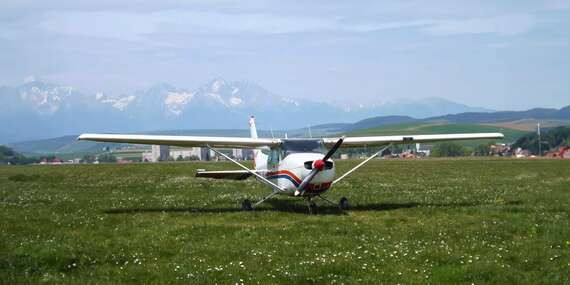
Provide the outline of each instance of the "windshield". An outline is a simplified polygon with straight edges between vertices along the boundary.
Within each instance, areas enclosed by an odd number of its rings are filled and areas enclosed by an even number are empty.
[[[289,140],[283,140],[281,147],[284,153],[284,157],[290,154],[295,153],[324,153],[325,149],[322,140],[318,139],[291,139]]]

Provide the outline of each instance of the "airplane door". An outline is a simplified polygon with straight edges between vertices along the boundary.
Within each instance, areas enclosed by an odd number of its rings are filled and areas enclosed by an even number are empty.
[[[268,161],[267,166],[269,170],[274,171],[278,169],[280,158],[280,151],[277,149],[271,149],[268,157]]]

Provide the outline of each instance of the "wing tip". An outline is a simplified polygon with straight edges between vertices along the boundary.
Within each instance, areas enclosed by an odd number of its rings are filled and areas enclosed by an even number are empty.
[[[80,134],[76,139],[77,141],[86,140],[91,140],[96,137],[96,134],[84,133],[85,134]]]
[[[500,139],[504,139],[505,137],[503,133],[492,133],[492,136],[495,138]]]

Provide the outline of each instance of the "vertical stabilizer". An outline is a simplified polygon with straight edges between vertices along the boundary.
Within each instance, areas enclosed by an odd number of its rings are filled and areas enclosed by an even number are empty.
[[[253,160],[254,168],[257,169],[266,169],[267,167],[267,155],[263,154],[261,150],[259,149],[254,149],[253,152]],[[255,120],[254,116],[250,116],[249,122],[250,128],[250,134],[251,138],[258,138],[257,129],[256,130]]]
[[[249,122],[250,128],[250,134],[251,138],[258,138],[257,130],[256,129],[254,116],[250,116]]]

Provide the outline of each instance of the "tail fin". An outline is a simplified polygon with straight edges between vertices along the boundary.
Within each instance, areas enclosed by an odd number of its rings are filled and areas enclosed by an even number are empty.
[[[256,129],[254,116],[250,116],[249,122],[250,128],[250,134],[251,138],[258,138],[257,130]]]
[[[254,149],[253,152],[253,159],[254,169],[266,169],[267,167],[267,155],[263,154],[261,150],[259,149]],[[258,138],[257,130],[256,128],[254,116],[251,116],[249,120],[250,130],[250,134],[251,138]]]

